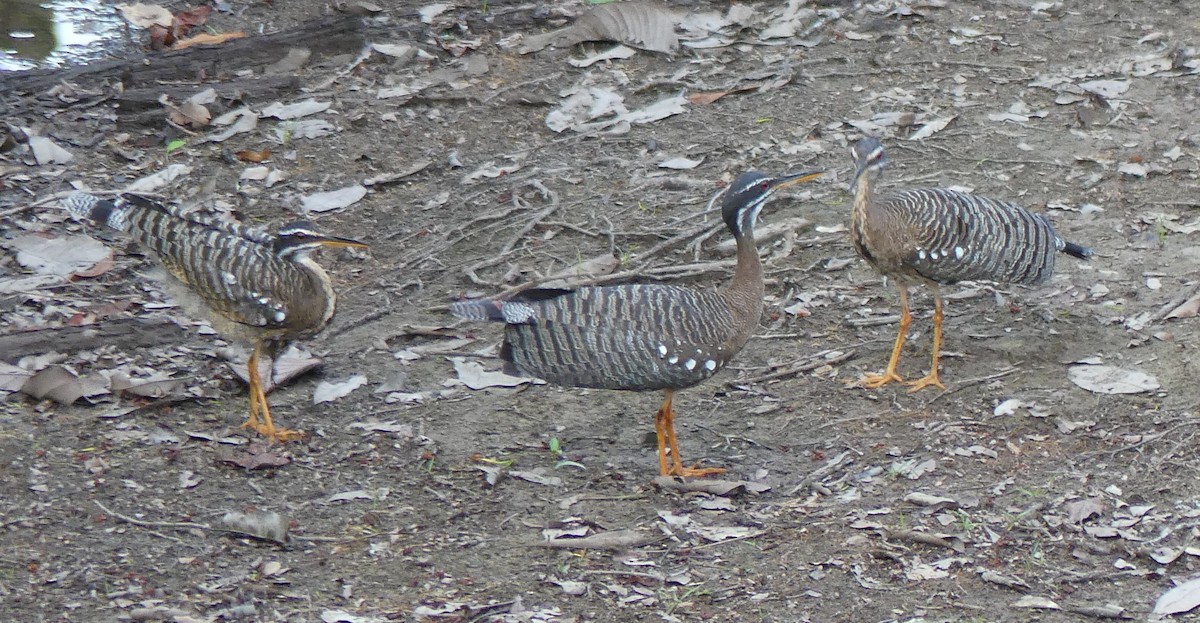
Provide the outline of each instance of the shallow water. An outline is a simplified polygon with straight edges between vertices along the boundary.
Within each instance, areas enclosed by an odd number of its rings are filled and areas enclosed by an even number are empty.
[[[0,0],[0,71],[9,71],[82,64],[105,57],[126,43],[126,33],[124,22],[114,8],[97,0],[55,0],[40,2],[33,0]]]

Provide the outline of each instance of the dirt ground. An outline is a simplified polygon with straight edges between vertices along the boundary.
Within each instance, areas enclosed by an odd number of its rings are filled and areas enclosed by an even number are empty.
[[[233,204],[250,223],[276,224],[293,216],[304,196],[418,168],[342,210],[315,216],[323,229],[370,243],[370,253],[323,255],[340,293],[338,317],[326,332],[305,344],[326,366],[270,394],[276,420],[311,433],[307,441],[266,448],[238,428],[246,413],[246,392],[219,353],[225,344],[167,305],[137,248],[115,241],[115,268],[96,277],[0,295],[0,333],[61,327],[79,312],[92,312],[97,324],[168,316],[186,328],[142,348],[60,346],[64,363],[81,374],[124,365],[138,375],[164,371],[186,381],[175,400],[108,398],[64,406],[11,392],[0,405],[0,619],[7,621],[810,621],[814,622],[1147,620],[1160,595],[1197,572],[1199,509],[1196,319],[1163,317],[1196,294],[1200,255],[1195,230],[1200,144],[1200,82],[1191,63],[1200,23],[1190,2],[1053,2],[816,3],[822,17],[844,12],[798,37],[759,42],[775,4],[750,4],[757,17],[733,45],[635,57],[579,68],[567,62],[610,46],[593,43],[525,55],[498,44],[517,31],[449,29],[416,43],[437,59],[405,61],[377,54],[341,75],[352,59],[334,59],[297,72],[312,91],[284,101],[331,101],[329,136],[281,141],[270,122],[218,144],[193,139],[167,154],[172,128],[128,124],[108,109],[10,110],[9,123],[42,129],[76,154],[70,165],[30,166],[16,153],[0,154],[1,278],[25,274],[7,245],[18,234],[79,232],[52,203],[28,207],[76,182],[111,190],[174,163],[194,168],[165,193],[177,202],[204,195]],[[462,295],[491,295],[610,254],[631,279],[713,286],[732,274],[715,245],[728,237],[704,206],[713,193],[747,167],[774,173],[821,168],[827,176],[777,198],[763,213],[764,226],[802,217],[810,224],[762,246],[769,280],[761,328],[729,370],[675,400],[684,459],[726,468],[731,490],[711,492],[657,482],[652,418],[660,396],[527,385],[474,391],[455,383],[454,355],[495,370],[499,327],[457,323],[444,306]],[[898,294],[855,255],[844,230],[849,211],[847,146],[864,132],[882,136],[889,155],[884,188],[957,185],[1047,212],[1063,236],[1097,250],[1090,263],[1061,256],[1054,280],[1038,289],[970,283],[949,287],[942,391],[856,387],[862,373],[881,371],[894,336]],[[620,133],[551,132],[544,121],[578,85],[611,87],[632,111],[667,97],[746,89]],[[1081,359],[1153,375],[1160,389],[1121,395],[1095,393],[1070,381],[1067,371]],[[213,16],[217,30],[276,28],[317,16],[327,7],[308,1],[249,4],[238,16]],[[227,512],[279,512],[291,536],[283,545],[219,529]],[[930,296],[914,288],[915,320],[900,371],[915,378],[928,367]],[[249,166],[221,153],[266,148],[286,180],[270,187],[238,176]],[[465,63],[479,69],[402,102],[374,94]],[[364,374],[367,385],[332,402],[313,405],[316,386]],[[679,10],[725,14],[728,2],[687,2]],[[610,538],[573,547],[545,547],[558,536]],[[689,171],[657,166],[677,156],[703,162]],[[462,3],[447,15],[479,13],[478,3]],[[245,468],[249,456],[287,464]],[[415,6],[384,10],[411,21]]]

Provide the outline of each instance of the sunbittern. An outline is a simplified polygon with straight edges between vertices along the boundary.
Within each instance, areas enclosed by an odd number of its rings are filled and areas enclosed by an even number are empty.
[[[86,193],[73,193],[64,204],[76,219],[88,219],[128,234],[160,260],[169,274],[165,281],[169,292],[191,314],[204,316],[220,334],[253,345],[247,365],[249,384],[249,417],[243,425],[272,440],[286,441],[300,438],[302,432],[274,427],[258,367],[259,356],[272,358],[280,345],[294,339],[313,336],[325,327],[334,314],[336,298],[329,275],[310,257],[320,247],[367,248],[360,241],[323,235],[310,221],[296,221],[283,225],[274,234],[211,215],[183,211],[130,193],[109,201]]]
[[[881,141],[870,137],[856,142],[851,151],[856,170],[852,186],[854,197],[850,230],[852,242],[859,254],[879,272],[895,280],[899,288],[901,312],[899,328],[887,367],[882,375],[866,375],[862,385],[875,389],[893,381],[906,382],[895,372],[911,319],[907,297],[908,287],[915,282],[928,284],[934,297],[932,356],[929,374],[908,384],[910,393],[932,385],[945,389],[938,375],[944,305],[937,286],[965,280],[979,280],[1026,285],[1044,284],[1052,275],[1057,251],[1086,260],[1093,250],[1061,239],[1047,218],[1012,203],[942,188],[904,190],[880,197],[873,192],[885,162]]]
[[[701,290],[659,284],[637,284],[569,289],[530,289],[504,301],[480,299],[454,302],[450,311],[462,319],[506,322],[504,342],[500,354],[508,373],[537,377],[563,386],[639,391],[662,390],[665,396],[655,418],[660,473],[664,475],[699,476],[721,473],[724,469],[685,467],[680,456],[673,424],[672,398],[676,391],[694,386],[717,373],[740,351],[759,324],[764,288],[762,268],[754,238],[754,226],[760,211],[775,192],[788,185],[815,179],[821,173],[802,173],[773,177],[746,171],[726,189],[722,204],[723,221],[736,240],[736,267],[732,281],[725,288]]]

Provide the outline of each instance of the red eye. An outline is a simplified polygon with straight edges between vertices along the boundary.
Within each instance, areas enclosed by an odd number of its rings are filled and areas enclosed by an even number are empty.
[[[759,182],[759,190],[765,191],[769,189],[771,185],[769,179],[765,179]]]

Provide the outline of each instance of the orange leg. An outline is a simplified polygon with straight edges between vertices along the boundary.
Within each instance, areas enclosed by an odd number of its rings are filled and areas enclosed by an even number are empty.
[[[720,468],[714,468],[684,467],[679,452],[673,424],[674,415],[672,405],[673,392],[667,389],[664,401],[656,418],[656,424],[661,423],[658,427],[660,455],[660,474],[665,476],[700,477],[723,473],[727,470]],[[670,460],[669,464],[664,455],[664,434],[666,447],[670,450]]]
[[[943,315],[943,306],[939,291],[936,285],[930,284],[934,299],[935,307],[933,318],[932,358],[930,370],[927,375],[919,379],[906,383],[909,387],[909,394],[929,386],[935,386],[945,391],[945,387],[939,378],[938,374]]]
[[[263,385],[258,369],[258,363],[262,347],[262,342],[256,343],[247,363],[248,367],[249,387],[249,417],[241,428],[250,428],[271,441],[292,441],[302,438],[303,432],[281,428],[276,429],[272,422]]]
[[[897,374],[896,370],[900,357],[906,334],[911,322],[911,315],[909,310],[907,292],[907,285],[901,282],[899,286],[901,313],[899,328],[891,355],[885,371],[882,375],[865,375],[861,382],[864,387],[870,389],[881,387],[891,382],[904,382],[904,379]]]
[[[670,472],[667,456],[667,448],[666,444],[667,434],[665,429],[665,425],[672,398],[672,392],[668,389],[665,393],[664,401],[655,416],[655,423],[659,465],[660,469],[660,475],[667,476]]]

